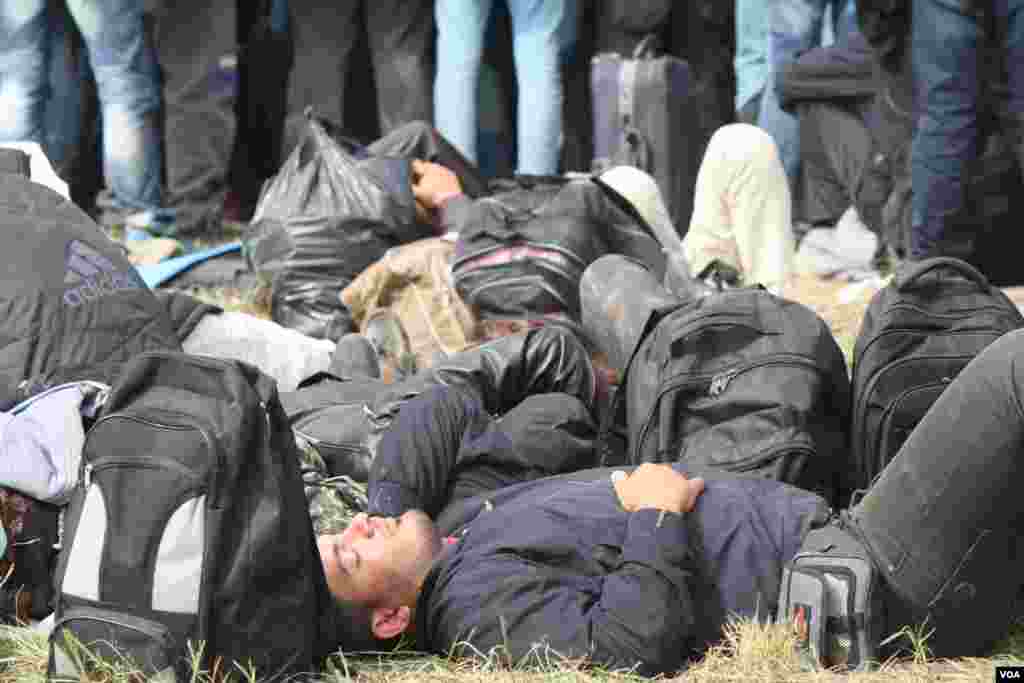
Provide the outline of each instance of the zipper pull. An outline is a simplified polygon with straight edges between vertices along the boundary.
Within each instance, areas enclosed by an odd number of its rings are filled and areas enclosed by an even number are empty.
[[[715,398],[725,391],[734,376],[734,372],[730,370],[714,376],[711,381],[708,391],[708,395]]]
[[[82,483],[83,483],[83,488],[88,489],[91,483],[92,476],[93,466],[92,464],[85,464]]]

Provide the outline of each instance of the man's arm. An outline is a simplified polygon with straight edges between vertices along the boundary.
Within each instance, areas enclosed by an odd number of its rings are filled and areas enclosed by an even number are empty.
[[[593,465],[593,439],[596,428],[586,406],[572,396],[557,394],[533,395],[499,419],[491,418],[475,392],[463,387],[434,387],[405,404],[383,436],[370,470],[369,483],[370,514],[397,516],[409,509],[422,509],[434,518],[453,500]]]
[[[694,569],[683,516],[645,508],[630,515],[626,539],[616,568],[605,576],[587,577],[569,576],[557,566],[538,564],[537,560],[511,553],[489,557],[482,561],[463,562],[453,581],[464,587],[444,592],[444,600],[430,626],[430,650],[444,652],[466,640],[483,653],[500,646],[515,663],[529,657],[532,651],[544,657],[542,644],[561,655],[572,658],[587,657],[591,663],[613,669],[634,667],[643,676],[679,670],[689,653],[686,646],[694,629],[694,611],[688,584]],[[467,594],[466,585],[491,588]]]
[[[434,518],[444,505],[463,440],[484,433],[492,421],[479,400],[465,389],[441,386],[428,389],[403,405],[393,421],[383,434],[370,470],[368,489],[369,514],[396,517],[409,509],[421,509]]]
[[[472,199],[464,194],[460,181],[454,172],[438,164],[414,159],[412,163],[413,177],[413,191],[417,204],[418,213],[425,214],[431,218],[439,234],[457,231],[471,210],[473,204]]]
[[[600,545],[585,557],[565,562],[567,549],[540,540],[535,548],[499,547],[485,558],[474,557],[470,546],[463,561],[435,581],[430,594],[443,596],[433,605],[437,612],[428,628],[432,649],[445,651],[465,638],[482,652],[501,645],[515,662],[524,659],[540,642],[567,658],[587,657],[592,663],[611,668],[636,668],[641,675],[678,671],[688,653],[685,649],[694,630],[694,613],[689,586],[694,567],[684,515],[692,511],[705,486],[703,479],[690,479],[666,465],[644,464],[629,475],[612,476],[621,507],[629,514],[621,553]],[[580,561],[594,563],[587,571],[578,566]],[[444,590],[449,582],[454,590]]]

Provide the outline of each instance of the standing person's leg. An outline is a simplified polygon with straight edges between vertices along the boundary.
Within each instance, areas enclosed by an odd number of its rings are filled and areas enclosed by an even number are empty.
[[[684,254],[694,276],[699,276],[716,261],[738,271],[746,284],[761,284],[775,292],[781,290],[791,271],[794,248],[789,185],[772,138],[765,131],[747,124],[730,124],[719,129],[711,138],[698,174],[694,199],[694,210],[689,229],[683,241]]]
[[[478,86],[483,50],[484,33],[494,0],[435,0],[435,19],[437,30],[437,66],[434,84],[434,115],[436,128],[472,163],[477,164]]]
[[[433,122],[434,42],[434,26],[433,3],[427,0],[365,0],[364,12],[374,66],[381,131],[383,136],[404,124],[414,121]]]
[[[140,210],[161,208],[162,200],[163,143],[160,128],[160,110],[162,105],[159,68],[143,16],[143,2],[139,0],[68,0],[68,7],[85,41],[96,79],[102,115],[104,172],[107,185],[117,202],[127,207]]]
[[[912,168],[913,196],[911,257],[918,259],[938,254],[953,222],[963,209],[966,197],[965,177],[968,165],[978,155],[979,53],[982,30],[976,19],[965,12],[961,0],[916,0],[912,4],[912,59],[920,113],[917,132],[912,145]]]
[[[753,120],[744,120],[744,116],[750,118],[747,108],[751,103],[756,101],[754,111],[758,111],[770,70],[768,58],[768,48],[770,17],[770,4],[764,0],[736,0],[735,11],[736,51],[734,61],[736,80],[735,110],[743,122],[755,123],[758,117],[753,115]]]
[[[285,159],[304,136],[307,128],[304,112],[307,107],[313,107],[314,114],[344,126],[344,89],[349,58],[361,27],[359,16],[359,3],[349,0],[341,2],[324,2],[320,0],[289,0],[290,17],[289,21],[294,49],[294,58],[288,85],[288,103],[281,159]]]
[[[998,3],[1001,12],[1005,11],[1005,15],[997,18],[1006,28],[1006,64],[1009,80],[1010,100],[1006,108],[1010,118],[1007,125],[1010,130],[1016,129],[1016,151],[1019,164],[1024,170],[1024,0],[1012,0]]]
[[[507,0],[512,18],[513,42],[518,87],[517,140],[517,171],[522,174],[549,175],[557,173],[560,153],[563,89],[560,65],[565,33],[564,24],[575,10],[570,4],[572,0]]]
[[[229,166],[237,128],[234,104],[237,93],[233,83],[224,81],[221,60],[232,57],[237,47],[236,5],[234,1],[212,2],[208,0],[164,0],[156,22],[156,49],[163,75],[163,91],[165,111],[166,204],[176,209],[176,228],[183,234],[200,234],[219,227],[227,186]]]
[[[1024,467],[1024,409],[1021,402],[1024,385],[1024,331],[1015,331],[1000,338],[969,364],[945,390],[865,496],[851,511],[898,599],[897,614],[889,630],[928,619],[928,627],[936,630],[927,644],[938,657],[975,655],[1004,635],[1018,589],[1024,581],[1024,549],[1019,542],[1024,515]]]
[[[841,105],[828,102],[811,102],[800,105],[799,113],[802,157],[802,177],[805,220],[813,226],[834,227],[844,212],[857,201],[859,192],[864,188],[865,173],[874,151],[874,145],[869,132],[861,117]],[[878,216],[861,216],[875,232],[881,229]]]
[[[800,161],[798,120],[795,116],[782,110],[775,89],[776,75],[782,66],[795,60],[799,52],[817,45],[820,41],[826,0],[772,0],[771,21],[768,43],[768,56],[770,71],[762,99],[758,125],[768,131],[775,140],[783,166],[792,185],[796,180]]]
[[[0,5],[0,141],[27,141],[44,142],[43,120],[47,89],[47,17],[45,0],[1,0]]]

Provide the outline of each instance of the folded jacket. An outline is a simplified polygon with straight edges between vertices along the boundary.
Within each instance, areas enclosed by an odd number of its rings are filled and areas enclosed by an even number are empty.
[[[16,490],[38,500],[58,505],[66,504],[76,484],[85,436],[82,415],[93,415],[105,396],[108,389],[105,385],[94,382],[75,382],[56,386],[15,406],[10,412],[0,413],[0,486]]]

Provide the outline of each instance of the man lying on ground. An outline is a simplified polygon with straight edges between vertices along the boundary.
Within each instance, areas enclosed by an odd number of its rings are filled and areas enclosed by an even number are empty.
[[[733,284],[760,284],[778,293],[791,271],[794,246],[791,222],[791,198],[786,178],[772,138],[761,129],[745,124],[730,124],[719,129],[711,138],[699,171],[695,191],[693,215],[681,246],[657,186],[650,176],[630,167],[616,167],[597,177],[598,182],[625,198],[650,227],[662,248],[670,252],[681,251],[699,278],[725,279]],[[457,231],[470,213],[474,200],[464,195],[457,175],[437,164],[413,161],[414,193],[421,211],[431,215],[442,232]]]
[[[521,466],[503,472],[508,463],[501,461],[487,474],[488,487],[594,466],[593,439],[596,432],[595,422],[601,406],[607,404],[606,380],[594,369],[589,352],[572,332],[556,326],[548,326],[504,337],[438,360],[434,366],[391,384],[381,379],[381,359],[376,348],[394,348],[388,339],[400,333],[392,322],[388,327],[368,329],[366,335],[352,334],[341,337],[327,372],[311,378],[298,391],[281,393],[281,401],[294,430],[302,437],[342,446],[321,450],[329,475],[346,475],[365,482],[378,453],[381,436],[392,429],[394,416],[408,400],[437,386],[455,386],[477,398],[488,415],[500,416],[495,423],[503,426],[499,437],[489,433],[484,440],[509,436],[520,447],[547,454],[529,463],[535,470],[526,474]],[[443,429],[442,422],[425,422],[417,426],[423,439],[442,438],[434,433]],[[396,459],[388,466],[400,468],[404,464]],[[478,453],[478,464],[487,459]]]
[[[934,632],[927,644],[936,657],[978,656],[1006,633],[1024,568],[1018,546],[1024,511],[1024,470],[1017,465],[1024,432],[1019,396],[1024,380],[1024,330],[992,344],[953,381],[867,494],[838,520],[819,496],[773,481],[711,471],[694,472],[681,465],[589,470],[488,489],[470,485],[482,463],[508,463],[508,471],[532,472],[531,461],[558,451],[516,449],[474,395],[457,387],[436,387],[408,402],[382,439],[369,484],[370,512],[357,517],[343,533],[318,539],[330,591],[353,619],[382,641],[407,633],[420,650],[446,655],[464,641],[483,654],[499,646],[516,662],[540,644],[568,657],[582,657],[602,666],[633,668],[646,675],[677,671],[719,637],[726,618],[773,615],[779,598],[781,573],[811,530],[840,523],[865,545],[883,578],[884,636],[926,622]],[[497,437],[479,442],[481,433]]]

